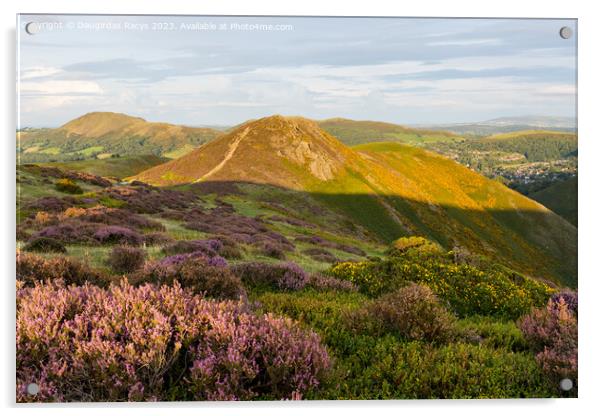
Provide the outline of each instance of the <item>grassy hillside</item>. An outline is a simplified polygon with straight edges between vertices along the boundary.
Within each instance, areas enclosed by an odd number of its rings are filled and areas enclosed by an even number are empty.
[[[236,181],[274,185],[304,193],[327,204],[333,210],[368,232],[377,241],[387,243],[404,235],[425,235],[449,249],[461,247],[496,259],[528,274],[572,285],[576,284],[576,229],[557,215],[535,202],[446,158],[412,146],[393,143],[374,143],[348,148],[308,119],[274,116],[247,123],[228,134],[180,158],[150,169],[132,178],[156,185],[174,185],[195,182]]]
[[[577,176],[563,181],[557,182],[544,189],[529,195],[533,199],[544,205],[577,227],[578,223],[578,181]]]
[[[318,121],[318,125],[327,132],[336,137],[342,142],[348,145],[355,145],[363,143],[386,141],[394,141],[408,143],[419,144],[435,142],[444,142],[460,140],[462,139],[453,133],[444,131],[411,128],[390,123],[371,121],[359,121],[340,118],[335,118]]]
[[[123,157],[100,159],[89,159],[77,161],[59,162],[43,163],[42,166],[56,167],[67,170],[86,172],[95,175],[111,177],[123,178],[131,176],[167,161],[167,158],[154,155],[143,155],[139,156]]]
[[[141,118],[133,117],[124,114],[104,112],[95,112],[86,114],[55,129],[28,129],[17,133],[18,155],[22,163],[78,160],[85,158],[107,158],[113,156],[131,156],[149,154],[160,156],[172,155],[179,156],[185,151],[211,140],[221,135],[220,131],[208,128],[195,128],[164,123],[148,122]]]

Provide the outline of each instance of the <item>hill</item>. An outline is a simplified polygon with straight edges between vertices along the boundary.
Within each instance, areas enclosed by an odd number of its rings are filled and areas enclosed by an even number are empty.
[[[359,121],[340,118],[333,118],[325,120],[318,121],[318,125],[324,130],[337,138],[342,142],[348,145],[355,145],[365,143],[381,141],[392,141],[418,144],[423,143],[460,140],[461,138],[450,132],[438,130],[432,130],[412,128],[390,123],[374,121]]]
[[[529,195],[533,199],[539,202],[558,214],[574,225],[578,226],[578,181],[577,177],[573,177],[566,180],[554,183],[548,187]]]
[[[498,126],[528,125],[540,129],[559,128],[574,129],[576,125],[574,117],[548,116],[520,116],[518,117],[501,117],[489,120],[482,123],[487,125]]]
[[[571,285],[576,285],[576,228],[546,208],[497,182],[486,178],[446,158],[419,148],[397,143],[372,143],[350,148],[344,145],[314,122],[298,117],[273,116],[245,123],[229,133],[181,157],[150,169],[130,178],[160,186],[194,183],[245,182],[281,187],[298,192],[323,203],[347,218],[349,222],[366,231],[372,238],[387,243],[401,236],[422,235],[436,241],[446,248],[461,247],[475,253],[486,255],[525,273]]]
[[[176,157],[182,155],[177,151],[194,148],[221,135],[220,131],[208,128],[197,128],[154,122],[148,122],[144,119],[123,114],[107,112],[95,112],[86,114],[55,129],[28,129],[17,133],[19,157],[23,163],[34,162],[65,161],[93,158],[107,158],[115,155],[126,156],[149,154],[168,157],[173,153]]]

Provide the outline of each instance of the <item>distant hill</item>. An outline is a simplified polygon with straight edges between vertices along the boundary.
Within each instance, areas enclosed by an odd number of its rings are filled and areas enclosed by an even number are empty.
[[[578,180],[576,176],[561,182],[557,182],[542,190],[529,195],[533,199],[539,202],[558,214],[574,225],[578,226]]]
[[[574,118],[568,117],[529,116],[522,117],[504,117],[488,120],[482,122],[449,124],[443,124],[425,125],[420,127],[439,129],[456,133],[462,135],[482,136],[526,130],[550,130],[568,132],[575,132],[576,128],[576,123]]]
[[[460,138],[454,134],[446,131],[412,128],[390,123],[374,121],[359,121],[340,118],[331,118],[333,119],[322,120],[317,122],[319,126],[327,132],[336,137],[345,144],[350,145],[355,145],[365,143],[384,141],[392,141],[406,143],[423,143],[460,140]]]
[[[419,148],[396,143],[371,143],[349,148],[315,122],[299,117],[272,116],[245,123],[227,134],[179,158],[154,167],[130,178],[161,186],[206,182],[247,182],[277,186],[305,193],[307,197],[320,200],[380,241],[389,242],[403,235],[422,235],[437,241],[449,249],[458,246],[486,255],[525,273],[570,285],[576,285],[576,228],[550,210],[495,181],[486,178],[446,158]]]
[[[571,117],[543,116],[523,116],[519,117],[501,117],[485,121],[481,124],[504,126],[523,125],[527,125],[540,128],[540,129],[553,128],[561,128],[574,129],[576,126],[575,119]]]
[[[223,133],[209,128],[190,127],[154,122],[148,122],[141,118],[129,116],[124,114],[107,112],[94,112],[86,114],[55,129],[27,129],[17,133],[19,156],[22,162],[66,161],[90,158],[107,158],[115,155],[124,156],[151,154],[158,156],[168,156],[175,152],[176,157],[182,154],[177,152],[183,149],[190,149],[215,138]]]

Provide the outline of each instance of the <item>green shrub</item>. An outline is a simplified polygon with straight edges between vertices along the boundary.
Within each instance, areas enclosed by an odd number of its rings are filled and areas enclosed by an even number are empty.
[[[486,347],[492,348],[503,349],[508,351],[521,352],[528,350],[528,345],[522,333],[516,325],[514,321],[501,321],[492,317],[480,316],[471,316],[457,322],[457,326],[458,334],[468,342],[479,343]]]
[[[401,343],[391,336],[380,338],[372,338],[364,336],[354,340],[354,348],[353,353],[337,357],[335,375],[329,384],[330,388],[321,391],[320,399],[443,399],[549,397],[554,396],[554,391],[549,389],[543,379],[542,373],[532,355],[528,352],[516,353],[462,343],[456,343],[440,346],[418,342]]]
[[[411,257],[393,257],[384,261],[376,262],[340,263],[332,267],[328,272],[331,276],[355,283],[363,293],[373,297],[392,291],[411,282],[423,284],[431,288],[440,299],[447,302],[459,316],[482,315],[489,315],[507,319],[516,319],[527,312],[533,307],[544,305],[553,290],[545,284],[502,269],[490,268],[487,272],[466,264],[454,264],[437,257],[430,258],[417,262]]]
[[[55,183],[55,187],[58,191],[71,194],[82,194],[83,190],[80,186],[70,179],[64,178],[65,179],[60,179]]]
[[[409,340],[421,340],[429,342],[445,342],[451,340],[455,334],[455,317],[448,312],[439,302],[436,296],[428,287],[413,283],[392,293],[386,294],[349,316],[348,325],[358,331],[366,330],[376,335],[382,335],[388,333],[398,334]]]
[[[304,397],[308,399],[401,399],[454,398],[550,397],[555,395],[555,390],[548,387],[533,355],[527,351],[514,352],[502,347],[498,348],[490,346],[486,337],[477,346],[457,341],[446,345],[425,343],[418,341],[406,342],[391,333],[380,336],[353,331],[344,324],[346,316],[363,307],[369,300],[362,293],[339,292],[319,292],[306,289],[298,292],[274,293],[262,293],[255,299],[261,304],[262,311],[288,316],[317,331],[334,358],[334,367],[330,378],[320,390]],[[493,320],[489,318],[479,322],[483,330]]]
[[[66,253],[67,251],[65,245],[61,242],[55,239],[47,237],[36,237],[29,241],[23,248],[23,250],[33,252],[41,252]]]

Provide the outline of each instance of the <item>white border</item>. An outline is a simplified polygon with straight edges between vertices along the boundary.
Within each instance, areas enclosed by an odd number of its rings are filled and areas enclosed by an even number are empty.
[[[209,404],[195,403],[156,406],[143,404],[134,406],[111,405],[111,413],[135,415],[164,414],[172,408],[182,415],[200,413],[260,415],[285,413],[289,415],[326,414],[342,411],[350,415],[362,415],[374,409],[383,414],[400,414],[491,415],[505,415],[509,413],[594,414],[600,393],[600,307],[602,272],[597,258],[602,257],[601,230],[600,161],[602,157],[600,107],[601,95],[599,78],[602,71],[600,63],[601,17],[596,11],[596,1],[543,1],[507,0],[497,2],[466,0],[441,1],[423,0],[417,2],[373,0],[352,4],[351,0],[343,1],[306,0],[294,2],[271,0],[204,1],[194,2],[183,0],[146,1],[124,0],[90,0],[84,3],[66,0],[5,0],[0,4],[3,39],[1,64],[3,93],[1,107],[3,135],[0,168],[4,193],[0,230],[2,237],[2,310],[0,395],[2,404],[10,414],[17,411],[27,414],[39,411],[49,414],[81,414],[80,406],[14,407],[14,277],[15,118],[15,13],[121,13],[144,14],[205,14],[377,16],[494,17],[579,18],[579,124],[580,150],[579,236],[580,332],[580,361],[579,400],[505,400],[449,401],[347,402]],[[107,411],[106,406],[96,404],[87,406],[85,412],[91,415],[104,415]]]

